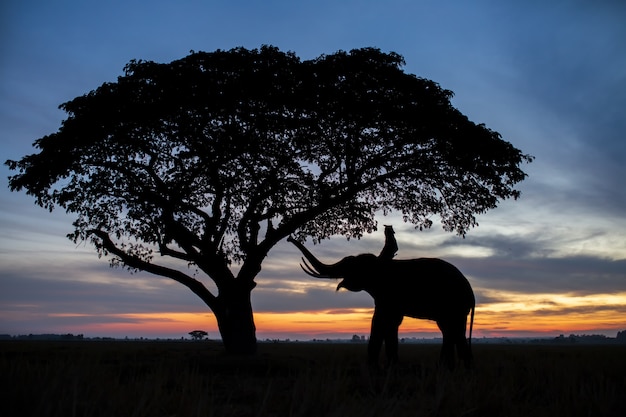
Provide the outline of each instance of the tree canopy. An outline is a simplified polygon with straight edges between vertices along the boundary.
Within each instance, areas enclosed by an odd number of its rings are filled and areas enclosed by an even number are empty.
[[[532,160],[483,124],[475,124],[450,104],[452,93],[432,81],[403,72],[404,60],[400,55],[371,48],[342,51],[303,61],[293,53],[266,46],[253,50],[241,48],[194,53],[170,63],[131,61],[117,80],[59,106],[68,114],[58,131],[35,141],[37,153],[5,162],[17,173],[8,179],[11,190],[26,190],[44,208],[60,207],[76,215],[71,240],[92,240],[100,254],[113,254],[113,262],[165,276],[186,284],[215,310],[220,300],[190,274],[155,261],[154,254],[170,257],[197,268],[214,280],[221,292],[233,282],[246,282],[249,290],[269,249],[286,236],[318,240],[337,234],[356,238],[376,228],[375,212],[398,212],[418,228],[431,227],[433,215],[440,218],[444,228],[462,235],[476,224],[476,215],[495,207],[501,200],[520,196],[515,185],[526,177],[519,165]],[[236,277],[228,267],[233,261],[242,265]]]

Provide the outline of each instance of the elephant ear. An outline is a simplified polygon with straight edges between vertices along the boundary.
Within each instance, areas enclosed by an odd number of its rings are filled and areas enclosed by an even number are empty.
[[[374,254],[363,254],[355,257],[353,256],[344,258],[344,272],[342,281],[337,286],[336,291],[339,291],[342,287],[350,291],[357,292],[370,289],[371,284],[372,275],[377,275],[375,271],[379,268],[378,264],[380,261]]]

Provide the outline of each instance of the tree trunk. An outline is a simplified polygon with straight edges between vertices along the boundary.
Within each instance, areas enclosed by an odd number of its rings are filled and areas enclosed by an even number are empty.
[[[219,308],[214,310],[220,332],[226,352],[230,354],[245,355],[251,355],[255,353],[257,348],[256,331],[251,303],[251,292],[253,287],[240,285],[236,284],[225,290],[220,290],[220,295],[218,296]]]

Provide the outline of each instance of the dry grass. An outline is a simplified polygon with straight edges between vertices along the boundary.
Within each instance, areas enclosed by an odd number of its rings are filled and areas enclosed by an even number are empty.
[[[285,416],[616,416],[626,416],[626,346],[474,346],[477,368],[470,372],[461,369],[451,372],[437,368],[438,346],[422,345],[400,345],[401,363],[391,370],[375,372],[365,366],[365,345],[285,344],[261,344],[259,354],[253,358],[230,357],[223,355],[220,347],[209,343],[153,342],[40,342],[8,341],[0,343],[0,382],[3,387],[2,415],[7,416]]]

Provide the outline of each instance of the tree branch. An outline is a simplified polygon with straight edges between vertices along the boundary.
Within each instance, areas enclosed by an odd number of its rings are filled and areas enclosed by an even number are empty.
[[[115,245],[108,234],[101,230],[88,230],[87,233],[97,236],[102,241],[102,247],[122,260],[124,264],[132,268],[136,268],[157,275],[169,278],[186,286],[195,294],[201,298],[211,309],[215,310],[218,306],[217,297],[212,294],[201,282],[179,271],[159,265],[156,265],[138,258],[127,253]]]

